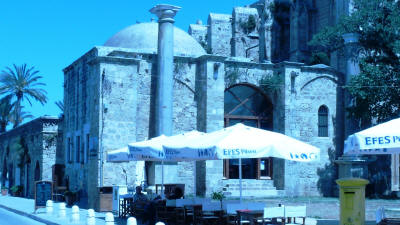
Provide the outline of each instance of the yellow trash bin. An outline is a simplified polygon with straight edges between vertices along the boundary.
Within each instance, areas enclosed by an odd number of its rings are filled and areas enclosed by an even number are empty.
[[[342,178],[335,181],[340,187],[340,195],[339,193],[340,201],[340,225],[365,225],[365,186],[370,182],[364,179],[358,178]]]

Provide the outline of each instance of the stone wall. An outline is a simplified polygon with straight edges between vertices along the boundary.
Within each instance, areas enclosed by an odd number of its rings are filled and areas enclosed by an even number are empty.
[[[223,14],[210,13],[208,17],[207,41],[207,53],[215,55],[224,56],[231,56],[231,50],[232,28],[231,15]]]
[[[259,50],[258,46],[259,42],[258,28],[259,24],[258,25],[259,19],[257,9],[253,8],[243,7],[234,7],[232,15],[232,56],[239,57],[249,58],[253,61],[257,62],[259,59]]]
[[[335,11],[333,2],[328,0],[323,0],[321,1],[315,1],[315,8],[314,8],[316,12],[314,16],[315,16],[316,26],[316,32],[320,31],[324,27],[332,25],[334,21],[334,13]]]
[[[196,76],[197,65],[188,57],[175,57],[174,62],[174,74],[173,103],[173,134],[177,134],[198,129],[196,119],[198,113],[197,108],[195,92]],[[189,194],[193,194],[194,176],[194,162],[178,162],[176,163],[170,163],[164,166],[164,183],[181,183],[185,184],[185,193]],[[150,185],[161,184],[162,173],[161,164],[159,163],[147,163],[151,164],[149,168],[149,175],[148,180]],[[151,126],[151,123],[147,124],[142,124],[146,127]],[[152,99],[156,96],[152,93]],[[143,104],[149,104],[144,102],[143,102]],[[175,174],[172,176],[169,174]]]
[[[291,9],[290,14],[291,12],[290,19],[290,61],[297,62],[307,62],[310,54],[307,42],[311,40],[311,34],[310,30],[311,28],[310,23],[311,25],[312,18],[310,18],[310,6],[306,0],[299,0],[292,3]]]
[[[334,149],[335,130],[334,130],[336,115],[336,97],[337,75],[332,68],[323,65],[307,66],[302,66],[301,64],[289,63],[282,63],[281,65],[284,69],[285,78],[284,81],[285,99],[284,103],[285,117],[285,134],[318,147],[321,149],[321,156],[320,161],[307,163],[302,163],[290,161],[285,161],[285,182],[284,184],[287,195],[292,195],[297,196],[302,195],[321,195],[316,185],[319,179],[317,171],[329,162],[328,153],[328,148]],[[323,105],[329,109],[328,137],[318,137],[318,108]]]
[[[86,200],[85,204],[87,207],[88,194],[97,192],[98,183],[90,180],[88,174],[91,166],[96,167],[92,162],[97,155],[93,153],[93,149],[99,149],[96,145],[98,138],[98,127],[93,126],[91,122],[99,119],[95,110],[99,108],[98,101],[98,92],[93,90],[99,90],[96,80],[101,77],[97,66],[89,63],[98,56],[98,49],[94,48],[78,59],[69,66],[64,69],[64,118],[63,137],[64,155],[65,175],[64,179],[68,189],[75,192],[81,190],[82,198]],[[96,172],[92,172],[91,175],[96,175]],[[86,187],[89,187],[89,191]]]
[[[189,27],[188,33],[206,50],[208,49],[207,40],[207,26],[203,25],[201,21],[199,20],[197,24],[190,24]]]
[[[24,196],[32,198],[34,195],[34,181],[39,180],[45,180],[52,181],[52,167],[56,162],[56,150],[58,138],[57,128],[60,121],[60,119],[56,117],[44,116],[31,121],[4,133],[0,134],[0,149],[1,159],[0,163],[1,173],[1,181],[3,186],[8,182],[9,187],[16,185],[22,185],[24,188]],[[8,181],[6,183],[6,176],[8,172]]]
[[[265,86],[267,81],[279,75],[275,68],[274,64],[264,63],[266,64],[260,64],[252,62],[247,62],[237,58],[227,58],[225,61],[225,67],[226,71],[225,76],[225,89],[238,84],[252,85],[267,96],[273,105],[273,131],[279,132],[283,132],[282,119],[283,115],[281,107],[283,98],[279,90],[283,90],[282,88],[274,87],[274,89],[269,89]],[[273,159],[273,176],[272,180],[267,180],[261,179],[257,180],[247,179],[243,179],[242,191],[242,195],[246,197],[252,197],[273,196],[282,195],[282,192],[276,189],[284,189],[283,182],[285,175],[284,164],[284,160],[280,159]],[[239,196],[239,180],[235,179],[230,179],[228,180],[222,180],[223,185],[222,188],[229,194],[233,196]],[[218,172],[222,173],[222,167]]]
[[[69,181],[69,188],[74,191],[80,190],[82,205],[91,207],[98,208],[98,192],[100,187],[126,183],[126,176],[131,185],[144,178],[137,171],[136,162],[122,163],[117,166],[113,163],[105,163],[106,152],[120,147],[124,147],[127,143],[136,141],[136,122],[137,98],[136,89],[138,73],[138,61],[131,54],[121,56],[118,48],[96,47],[76,61],[64,70],[65,76],[64,104],[66,108],[65,115],[64,141],[65,153],[66,177]],[[69,160],[68,151],[68,145],[70,145],[72,160]],[[78,149],[81,151],[78,158]],[[78,142],[81,147],[77,148]],[[127,173],[123,174],[124,169]]]

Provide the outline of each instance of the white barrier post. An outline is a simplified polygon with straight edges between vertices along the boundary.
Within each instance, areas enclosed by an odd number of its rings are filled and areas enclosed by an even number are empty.
[[[114,225],[114,216],[111,212],[107,212],[109,213],[106,213],[105,220],[105,225]]]
[[[158,222],[154,225],[166,225],[162,222]]]
[[[59,203],[59,207],[58,216],[61,218],[65,218],[66,216],[66,206],[64,202],[60,202],[62,203]]]
[[[135,217],[129,217],[127,220],[127,225],[137,225],[137,221]]]
[[[90,225],[95,225],[95,213],[93,209],[89,209],[87,213],[88,213],[87,216],[87,223],[85,224]]]
[[[72,208],[72,218],[71,216],[72,223],[79,223],[80,221],[79,207],[76,205],[75,204]]]
[[[47,200],[46,203],[46,213],[48,214],[52,214],[53,212],[53,201],[51,200]]]

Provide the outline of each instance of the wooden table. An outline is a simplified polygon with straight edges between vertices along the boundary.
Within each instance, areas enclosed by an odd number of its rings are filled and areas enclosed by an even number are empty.
[[[203,211],[202,220],[203,224],[206,225],[218,225],[223,224],[224,215],[224,211],[222,210],[218,210],[214,211]]]
[[[262,217],[264,213],[264,210],[237,210],[237,216],[239,224],[240,224],[240,221],[244,220],[248,220],[250,225],[254,225],[254,221],[259,217]]]

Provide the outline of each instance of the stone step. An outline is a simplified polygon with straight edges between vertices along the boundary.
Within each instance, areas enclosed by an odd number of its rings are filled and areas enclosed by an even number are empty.
[[[243,179],[242,182],[242,196],[247,197],[267,197],[280,196],[280,193],[273,184],[273,180],[261,180],[247,179]],[[232,180],[224,180],[224,189],[223,189],[227,196],[236,197],[240,196],[240,191],[239,180],[235,179],[236,180],[230,179]]]
[[[262,189],[267,190],[276,189],[273,183],[273,180],[259,180],[243,179],[242,182],[242,188],[245,189]],[[224,186],[224,188],[229,189],[238,189],[239,187],[239,180],[235,179],[236,180],[226,180],[223,182]]]
[[[250,190],[252,191],[246,190],[242,190],[242,196],[245,197],[275,197],[282,196],[280,190],[276,190],[270,189],[272,190],[256,190],[258,191]],[[223,193],[228,197],[239,197],[240,195],[240,191],[238,190],[234,190],[236,191],[227,191]]]

